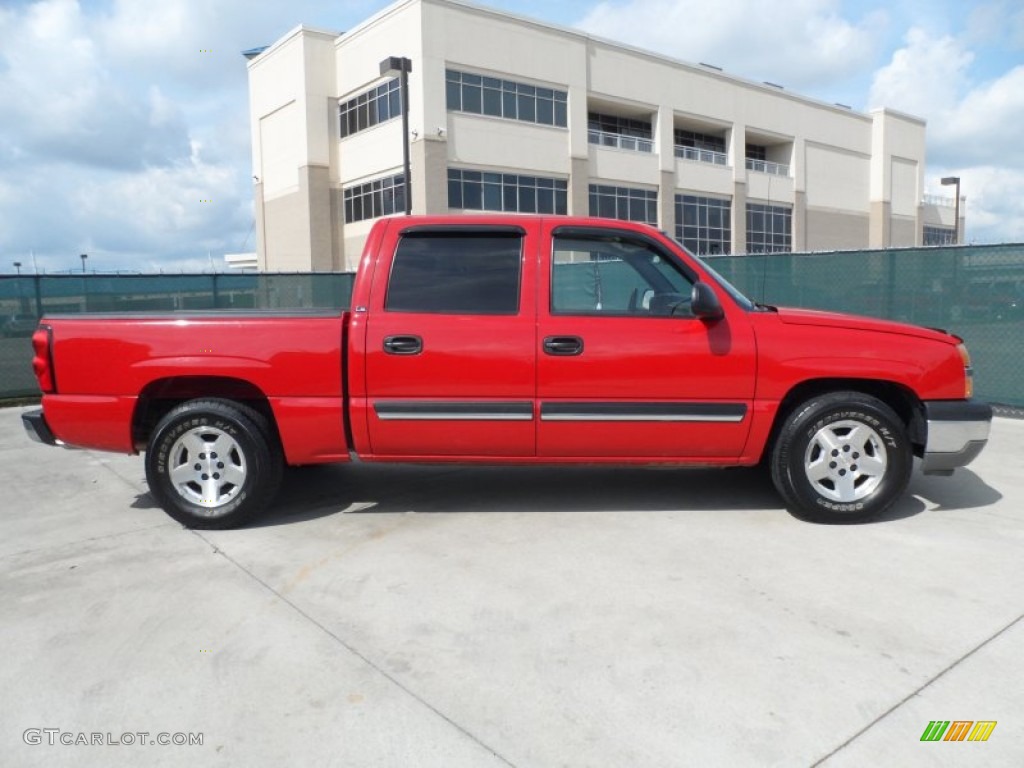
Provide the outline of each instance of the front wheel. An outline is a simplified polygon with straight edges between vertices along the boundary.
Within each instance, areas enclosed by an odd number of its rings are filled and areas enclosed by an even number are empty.
[[[772,449],[771,464],[772,480],[789,507],[798,516],[815,522],[842,523],[860,522],[878,516],[900,497],[908,484],[913,462],[911,446],[904,423],[890,407],[876,398],[857,392],[835,392],[813,398],[799,406],[787,417]]]
[[[238,526],[269,505],[279,487],[282,475],[281,453],[264,418],[257,412],[243,405],[229,401],[212,399],[189,401],[171,410],[158,424],[149,443],[146,459],[146,474],[151,492],[169,516],[190,528],[219,529]]]

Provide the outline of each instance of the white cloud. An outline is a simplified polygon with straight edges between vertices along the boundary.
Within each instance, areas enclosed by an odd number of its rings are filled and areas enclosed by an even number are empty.
[[[938,182],[942,175],[956,175],[962,178],[962,191],[967,197],[967,238],[975,242],[1024,242],[1024,198],[1018,193],[1024,184],[1024,148],[1019,139],[1019,128],[1024,122],[1024,66],[1017,66],[987,81],[976,82],[971,78],[974,56],[962,39],[946,36],[935,37],[917,27],[908,31],[904,46],[893,53],[890,63],[875,73],[871,94],[872,103],[889,106],[924,117],[927,121],[928,171],[926,186],[937,193],[940,189]]]
[[[733,73],[753,79],[770,79],[795,90],[806,89],[858,74],[875,61],[878,37],[887,17],[881,12],[873,12],[855,23],[842,17],[837,0],[788,0],[784,4],[756,0],[719,0],[713,3],[699,0],[607,0],[596,5],[577,26],[594,34],[661,52],[688,61],[714,63]]]
[[[185,4],[171,0],[163,4],[121,3],[127,16],[96,17],[84,12],[90,6],[71,0],[41,0],[23,8],[0,11],[0,32],[6,43],[0,50],[0,101],[4,106],[4,119],[0,123],[0,160],[6,168],[0,183],[0,251],[22,255],[35,248],[41,267],[67,270],[81,251],[90,253],[90,265],[100,269],[144,269],[163,260],[164,264],[209,250],[219,254],[237,248],[252,220],[244,62],[234,49],[231,64],[234,87],[219,91],[209,82],[205,91],[188,90],[180,79],[133,65],[131,47],[116,47],[106,28],[127,19],[142,22],[139,11],[152,11],[153,23],[139,31],[146,45],[162,30],[164,48],[186,45],[167,7],[176,6],[183,15]],[[203,97],[201,126],[197,126],[195,94]],[[215,144],[207,150],[197,134],[206,134]],[[198,48],[180,57],[201,61]]]
[[[21,18],[8,14],[3,21],[4,47],[0,54],[5,65],[0,72],[0,101],[4,106],[5,118],[0,128],[0,139],[14,162],[62,159],[69,162],[105,167],[137,168],[150,164],[165,164],[188,156],[187,131],[179,111],[154,88],[140,94],[126,89],[105,66],[100,51],[83,30],[89,25],[74,0],[49,0],[30,6]]]
[[[959,95],[967,84],[967,71],[974,58],[972,53],[964,49],[960,43],[950,36],[934,38],[920,28],[912,28],[906,35],[905,46],[895,51],[890,62],[875,73],[869,99],[873,107],[887,106],[920,116],[946,111],[954,107]]]
[[[243,0],[102,0],[0,0],[0,103],[4,112],[0,124],[0,257],[15,259],[36,250],[40,266],[53,270],[75,268],[79,252],[90,252],[89,266],[104,269],[207,267],[206,250],[218,255],[241,248],[253,222],[246,68],[240,50],[270,43],[299,23],[330,29],[343,19],[363,19],[382,6],[384,0],[293,0],[287,4]]]
[[[984,83],[967,93],[951,111],[944,124],[934,126],[944,157],[956,155],[963,161],[1024,164],[1024,146],[1020,139],[1020,131],[1024,121],[1024,64],[989,82]]]
[[[1020,191],[1024,186],[1024,169],[990,166],[975,166],[962,170],[957,170],[961,177],[964,192],[967,196],[966,211],[966,242],[1024,242],[1024,203],[1021,199]]]

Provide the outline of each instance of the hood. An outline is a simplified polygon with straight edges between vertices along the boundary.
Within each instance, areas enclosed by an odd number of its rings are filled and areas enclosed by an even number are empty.
[[[953,344],[957,344],[961,341],[958,337],[940,330],[893,321],[834,312],[780,307],[777,311],[779,319],[784,323],[792,325],[804,325],[841,328],[905,335]]]

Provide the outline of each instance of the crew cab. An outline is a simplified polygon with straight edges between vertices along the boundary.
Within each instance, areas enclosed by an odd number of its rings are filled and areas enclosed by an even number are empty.
[[[828,312],[778,308],[753,303],[669,237],[646,225],[604,219],[507,215],[470,217],[392,217],[375,223],[361,256],[347,312],[239,312],[47,316],[33,335],[35,373],[43,393],[42,408],[23,415],[29,435],[45,443],[144,454],[149,489],[169,515],[190,527],[219,528],[239,525],[271,504],[285,466],[349,461],[544,464],[593,463],[716,467],[766,465],[785,505],[796,515],[813,521],[854,522],[878,515],[903,495],[917,455],[923,472],[948,474],[975,458],[988,440],[991,406],[972,399],[972,369],[962,339],[943,331]]]

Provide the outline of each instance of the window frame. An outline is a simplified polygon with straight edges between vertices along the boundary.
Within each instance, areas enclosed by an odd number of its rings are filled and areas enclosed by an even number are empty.
[[[642,320],[688,320],[697,318],[691,314],[669,315],[660,315],[598,310],[589,311],[571,310],[559,310],[555,308],[555,256],[559,238],[580,240],[607,241],[639,245],[652,251],[675,269],[692,286],[701,280],[701,276],[693,269],[666,244],[653,237],[630,230],[568,226],[561,226],[553,229],[551,233],[551,249],[549,261],[549,281],[548,312],[551,317],[603,317],[621,319],[626,318]]]
[[[447,173],[448,209],[490,212],[519,213],[539,215],[568,215],[568,180],[563,178],[512,173],[480,171],[472,169],[449,167]],[[493,195],[499,195],[497,207],[488,207],[488,191]],[[468,187],[474,196],[479,187],[480,193],[479,205],[474,205],[475,199],[466,193]],[[532,193],[533,199],[532,209],[524,203]],[[540,201],[550,198],[551,206],[542,206]],[[456,199],[460,204],[454,205]]]
[[[746,254],[751,255],[778,253],[791,253],[793,245],[793,210],[792,206],[752,202],[747,201],[745,212],[746,238],[747,243]],[[784,222],[788,222],[788,227],[780,231],[775,229],[774,222],[777,216],[781,216]],[[756,232],[760,236],[757,244],[760,250],[751,250],[751,232]],[[758,217],[761,221],[761,226],[753,226],[752,222],[756,223]],[[776,242],[781,238],[782,242]]]
[[[679,242],[690,252],[698,256],[709,255],[727,255],[731,254],[733,229],[732,222],[732,200],[720,197],[682,192],[676,192],[674,201],[676,234],[675,239]],[[723,213],[725,223],[712,224],[712,213]],[[689,224],[686,217],[688,204],[692,206],[696,220]],[[691,238],[696,247],[692,247],[686,236],[687,230],[696,231],[696,238]],[[717,253],[709,250],[701,250],[701,246],[709,246],[719,245],[720,249]],[[717,233],[720,237],[712,238],[711,233]]]
[[[401,116],[401,92],[399,78],[396,77],[357,93],[344,101],[338,102],[339,138],[342,140]]]
[[[455,112],[568,130],[567,111],[568,91],[551,86],[542,86],[445,67],[445,77],[446,111]],[[550,122],[539,119],[541,101],[551,101]],[[467,92],[472,102],[467,109]],[[457,102],[453,97],[457,93]]]
[[[657,227],[658,203],[659,190],[652,190],[641,187],[633,187],[609,184],[592,183],[588,184],[588,212],[590,216],[636,222]],[[618,215],[624,204],[626,212],[630,212],[634,203],[642,203],[646,213],[649,207],[653,206],[654,219],[635,219]],[[606,206],[610,202],[614,204],[615,213],[611,216],[601,212],[601,205],[603,201]],[[634,193],[640,193],[634,197]]]
[[[404,210],[406,188],[404,173],[399,173],[373,179],[342,188],[342,210],[343,224],[348,225],[396,213]],[[387,204],[390,196],[391,206]],[[373,213],[376,209],[381,213]]]

